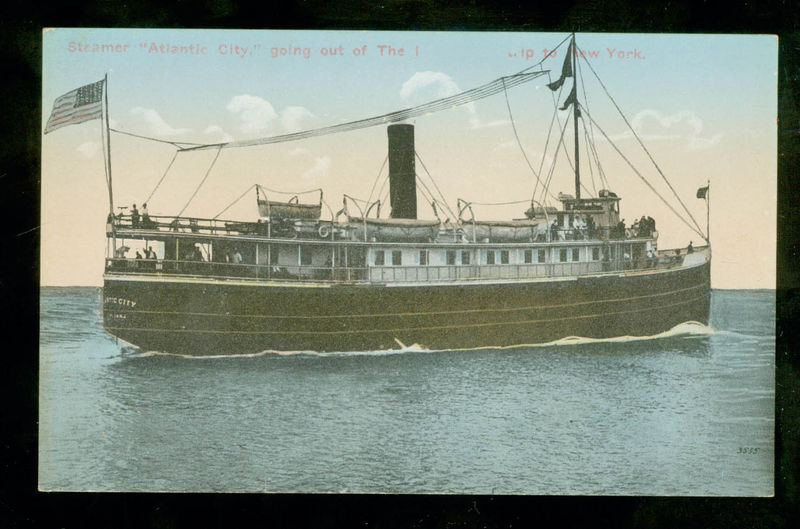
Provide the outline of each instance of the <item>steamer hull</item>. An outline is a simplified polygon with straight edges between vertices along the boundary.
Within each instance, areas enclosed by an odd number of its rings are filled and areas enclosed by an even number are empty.
[[[106,275],[104,289],[104,326],[109,333],[144,350],[197,355],[245,354],[266,351],[372,351],[394,349],[400,344],[416,344],[433,350],[496,347],[544,343],[572,336],[592,338],[656,335],[688,320],[708,324],[710,300],[710,263],[693,267],[647,273],[563,278],[545,281],[468,284],[393,285],[355,284],[306,284],[254,283],[173,277],[165,279]]]

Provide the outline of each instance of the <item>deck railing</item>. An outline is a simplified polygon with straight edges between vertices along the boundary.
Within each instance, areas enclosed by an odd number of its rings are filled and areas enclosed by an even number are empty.
[[[674,268],[681,265],[682,257],[661,257],[657,260],[566,262],[511,264],[383,266],[360,267],[292,265],[240,264],[217,262],[178,260],[106,258],[106,272],[111,274],[174,275],[230,279],[341,282],[371,282],[375,283],[459,281],[466,280],[506,280],[554,277],[570,277],[627,271]]]
[[[157,216],[140,217],[135,222],[131,215],[116,215],[112,222],[107,223],[109,234],[112,229],[135,230],[149,230],[161,232],[189,233],[213,235],[228,235],[232,234],[282,237],[287,236],[298,236],[293,221],[287,220],[276,222],[249,222],[189,217]],[[631,227],[624,230],[614,227],[572,228],[554,228],[548,233],[543,231],[536,234],[533,241],[515,241],[519,242],[547,242],[549,236],[549,242],[595,240],[624,240],[653,237],[658,233]],[[455,229],[471,242],[481,243],[485,241],[475,237],[474,228],[468,221]],[[317,230],[315,229],[308,233],[313,233],[312,238],[316,238]],[[342,224],[335,224],[339,230],[346,227]],[[321,221],[322,224],[330,225],[331,221]],[[449,233],[453,233],[451,226]],[[492,243],[501,241],[489,241]]]

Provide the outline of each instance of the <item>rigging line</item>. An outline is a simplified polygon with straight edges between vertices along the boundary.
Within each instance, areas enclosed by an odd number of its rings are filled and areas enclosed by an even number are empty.
[[[553,128],[557,115],[557,103],[554,107],[554,110],[548,130],[548,134],[546,140],[540,163],[539,172],[540,176],[542,173],[543,167]],[[532,196],[535,199],[538,188],[538,184],[534,189]],[[553,200],[557,199],[548,190],[548,192]],[[551,81],[550,73],[548,71],[548,80]],[[554,96],[551,90],[551,96],[554,97]],[[556,147],[556,155],[558,151]],[[559,97],[561,92],[559,91]],[[560,121],[559,124],[560,127]]]
[[[492,206],[518,205],[519,204],[528,204],[531,202],[527,200],[521,200],[519,201],[502,202],[490,203],[470,202],[471,205]]]
[[[164,173],[156,185],[147,198],[143,203],[146,204],[150,201],[156,191],[164,180],[177,157],[180,152],[179,150],[176,150],[169,164]]]
[[[558,101],[560,100],[564,85],[562,84],[558,92],[558,96],[555,95],[551,89],[551,96],[553,101],[555,117],[557,121],[559,127],[561,127],[561,123],[560,118],[558,113],[560,110],[558,107]],[[564,153],[568,162],[572,172],[574,173],[575,169],[568,152],[566,148],[566,144],[564,142],[563,147]],[[554,156],[557,157],[558,155],[558,148],[557,146]],[[575,74],[573,71],[573,78]]]
[[[415,179],[422,185],[422,189],[420,191],[424,196],[426,200],[430,203],[438,203],[438,201],[422,179],[415,171]],[[445,202],[444,204],[448,211],[452,214],[449,207]]]
[[[387,182],[388,184],[389,182],[389,176],[387,175],[388,176],[384,179],[383,179],[382,183],[378,191],[377,197],[379,201]]]
[[[308,194],[322,191],[321,187],[308,190],[302,191],[282,191],[270,189],[263,186],[259,184],[255,184],[263,190],[268,191],[272,193],[288,195],[297,195]]]
[[[514,134],[518,145],[527,164],[531,170],[537,180],[537,188],[540,181],[540,177],[535,170],[532,165],[524,149],[518,134],[515,124],[508,97],[508,92],[504,88],[504,93],[506,105],[508,110],[509,116]]]
[[[587,144],[590,144],[591,148],[594,153],[595,161],[597,165],[599,174],[601,178],[601,185],[605,179],[605,187],[609,188],[608,182],[605,178],[604,172],[601,165],[600,158],[597,154],[595,146],[595,141],[592,123],[590,121],[589,125],[589,129],[591,140],[591,144],[587,138]],[[577,61],[577,68],[580,73],[581,86],[584,97],[584,105],[587,110],[589,109],[588,96],[585,87],[584,77],[582,73],[581,61]],[[586,130],[586,124],[584,120],[584,130]],[[579,52],[582,51],[578,47]]]
[[[375,179],[367,200],[369,202],[374,192],[381,175],[385,166],[388,161],[388,155],[387,155],[384,160]]]
[[[106,145],[106,134],[103,134],[102,127],[101,128],[101,149],[103,153],[104,169],[104,174],[106,183],[108,188],[110,189],[111,184],[109,172],[109,166],[107,158],[108,155]]]
[[[391,191],[387,189],[385,195],[384,193],[383,199],[379,202],[382,204],[387,204],[390,192]],[[388,182],[388,179],[387,180]]]
[[[606,94],[612,102],[619,113],[637,140],[639,144],[645,152],[674,195],[696,226],[698,232],[703,232],[696,220],[675,190],[656,162],[651,154],[637,134],[620,108],[600,78],[586,58],[584,56],[584,60],[591,70],[604,90]]]
[[[240,200],[254,188],[258,184],[253,184],[247,188],[245,192],[243,193],[225,208],[212,218],[212,221],[216,219],[236,203]]]
[[[129,136],[152,141],[169,144],[174,146],[180,149],[182,145],[199,146],[204,144],[186,142],[174,142],[150,137],[136,134],[112,128],[108,129],[116,133],[117,133]]]
[[[596,143],[593,137],[589,143],[591,150],[596,161],[602,186],[603,184],[607,190],[611,187],[600,162],[600,157],[597,151]],[[591,127],[591,121],[590,124]]]
[[[589,168],[594,196],[597,196],[597,194],[592,163],[591,150],[589,144],[589,138],[588,133],[586,130],[585,120],[583,126],[584,129],[585,145],[587,153],[587,164]]]
[[[548,194],[555,200],[557,200],[549,190],[550,185],[554,174],[555,165],[557,160],[557,155],[553,161],[550,172],[548,176],[547,183]],[[558,147],[563,146],[566,154],[566,146],[564,140],[564,134],[567,126],[570,120],[565,120],[563,128],[562,127],[559,143],[556,147],[556,153],[558,153]],[[582,181],[580,184],[587,193],[587,194],[591,195],[590,191]],[[574,107],[578,106],[576,102],[573,106]],[[573,171],[575,167],[571,166]],[[575,110],[573,107],[573,113]],[[544,198],[543,194],[541,198]]]
[[[555,200],[557,200],[549,190],[550,183],[551,183],[554,172],[555,166],[558,158],[559,157],[555,156],[551,165],[545,185],[540,196],[540,202],[543,202],[545,197],[545,192],[551,196]],[[561,143],[562,143],[568,120],[565,120],[563,127],[561,128],[561,132],[558,143],[555,150],[557,153]]]
[[[203,179],[201,181],[187,202],[178,214],[177,217],[180,217],[195,197],[198,192],[210,174],[211,170],[215,164],[220,155],[222,151],[222,147],[220,147],[217,152]]]
[[[421,157],[415,149],[415,154],[417,158],[433,184],[439,195],[448,212],[452,218],[458,218],[450,207],[444,195],[438,186],[435,180],[430,173]]]
[[[541,66],[544,62],[546,60],[550,58],[555,58],[555,56],[548,54],[540,61],[520,71],[519,73],[524,73],[533,68],[537,66]],[[549,50],[552,52],[556,51],[566,42],[572,37],[572,33],[569,33],[553,50]]]
[[[183,148],[182,150],[201,150],[215,148],[245,147],[291,141],[324,135],[354,130],[408,119],[443,110],[488,97],[503,90],[503,83],[510,87],[525,83],[541,76],[544,72],[534,72],[499,78],[479,87],[457,94],[420,105],[373,117],[325,127],[264,138],[249,140],[209,144]]]
[[[596,143],[593,136],[593,128],[590,120],[588,129],[584,119],[584,131],[587,136],[587,146],[590,152],[591,158],[594,159],[597,166],[601,184],[607,189],[610,187],[607,179],[605,176],[596,147]]]
[[[681,215],[676,211],[673,207],[653,186],[635,167],[603,130],[596,121],[594,121],[590,113],[587,110],[587,115],[589,115],[589,119],[593,121],[596,127],[617,152],[626,162],[637,175],[670,210],[683,222],[691,229],[700,235],[705,240],[705,236],[701,230],[695,228]]]
[[[415,173],[416,180],[422,185],[422,189],[420,189],[421,195],[422,193],[428,203],[433,203],[438,202],[431,192],[422,180],[419,175]]]

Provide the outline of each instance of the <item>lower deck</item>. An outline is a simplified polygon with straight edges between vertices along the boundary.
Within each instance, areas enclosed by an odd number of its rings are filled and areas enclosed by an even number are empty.
[[[200,354],[256,353],[262,351],[367,351],[397,348],[398,344],[417,344],[432,349],[478,348],[544,343],[571,336],[598,338],[654,335],[687,321],[708,322],[710,298],[710,262],[704,262],[695,266],[545,280],[456,282],[431,284],[352,284],[317,282],[220,280],[182,276],[106,275],[104,289],[104,327],[113,335],[146,350]]]

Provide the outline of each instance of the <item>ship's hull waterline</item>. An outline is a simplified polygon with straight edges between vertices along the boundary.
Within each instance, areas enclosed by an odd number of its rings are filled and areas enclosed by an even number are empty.
[[[649,273],[597,276],[534,282],[470,283],[409,286],[253,283],[182,278],[150,278],[106,275],[104,289],[104,326],[109,333],[144,350],[197,355],[244,354],[265,351],[380,351],[415,344],[434,350],[509,346],[544,343],[571,336],[594,338],[656,335],[686,321],[708,322],[710,299],[710,263],[694,267]]]

